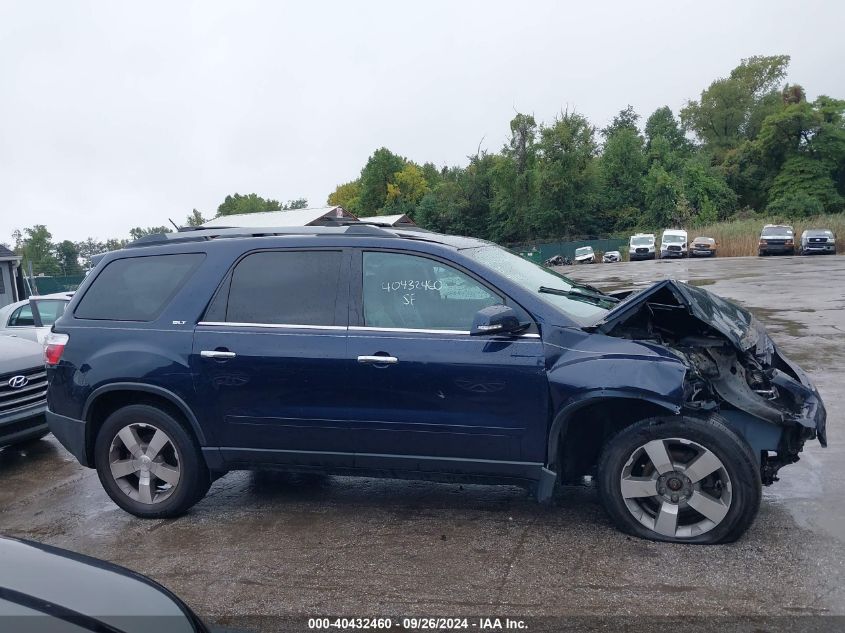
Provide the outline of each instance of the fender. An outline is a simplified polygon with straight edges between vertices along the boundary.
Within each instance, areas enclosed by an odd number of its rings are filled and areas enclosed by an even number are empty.
[[[617,398],[646,401],[663,408],[669,413],[676,415],[681,411],[681,404],[658,394],[650,394],[637,391],[618,389],[600,389],[579,394],[570,400],[555,416],[549,431],[547,447],[547,468],[554,470],[557,465],[558,453],[558,442],[560,437],[566,430],[569,422],[574,414],[582,408],[602,401]]]
[[[185,401],[173,392],[159,386],[142,383],[128,382],[118,382],[107,384],[97,388],[88,397],[83,408],[82,417],[86,422],[90,421],[89,416],[91,407],[100,396],[108,392],[117,391],[132,391],[150,393],[165,398],[175,406],[184,414],[196,436],[200,446],[207,446],[207,441],[205,435],[197,419]]]

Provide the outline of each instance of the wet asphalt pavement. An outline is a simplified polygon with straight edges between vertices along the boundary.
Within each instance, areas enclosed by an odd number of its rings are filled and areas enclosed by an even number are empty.
[[[143,521],[121,511],[106,496],[94,471],[82,468],[51,436],[24,450],[0,450],[0,534],[34,539],[112,561],[148,575],[176,592],[199,614],[218,621],[241,615],[522,615],[774,615],[845,614],[845,262],[845,257],[786,258],[637,262],[562,268],[563,273],[605,289],[634,288],[665,277],[691,281],[749,308],[768,326],[779,347],[811,373],[828,407],[829,449],[809,442],[799,463],[781,470],[781,481],[767,489],[754,527],[736,544],[709,547],[659,544],[631,538],[616,531],[605,516],[592,487],[566,487],[553,506],[539,506],[520,488],[425,483],[339,477],[295,477],[269,473],[231,473],[214,483],[207,497],[180,519]]]

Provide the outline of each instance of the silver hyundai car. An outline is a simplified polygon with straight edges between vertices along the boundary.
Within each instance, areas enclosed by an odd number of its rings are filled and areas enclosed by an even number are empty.
[[[45,417],[47,384],[42,345],[27,339],[9,336],[0,336],[0,447],[25,443],[42,437],[48,433],[48,429]]]

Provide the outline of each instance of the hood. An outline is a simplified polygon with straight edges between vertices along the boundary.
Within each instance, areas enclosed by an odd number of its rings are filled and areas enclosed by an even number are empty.
[[[0,335],[0,374],[35,368],[44,364],[42,345],[34,341],[14,336]]]
[[[630,297],[606,314],[602,320],[595,324],[595,328],[604,333],[608,333],[616,326],[632,317],[646,304],[653,299],[662,299],[659,295],[669,292],[677,302],[682,307],[691,315],[725,336],[738,350],[743,352],[757,345],[761,330],[754,317],[746,310],[704,289],[674,280],[663,280]]]

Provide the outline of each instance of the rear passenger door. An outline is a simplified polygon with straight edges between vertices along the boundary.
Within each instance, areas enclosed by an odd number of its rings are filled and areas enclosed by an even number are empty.
[[[310,250],[272,250],[249,253],[239,260],[221,285],[195,332],[192,359],[197,390],[205,407],[205,420],[213,420],[224,458],[231,464],[256,461],[348,465],[352,458],[334,457],[326,452],[351,452],[348,430],[342,423],[346,405],[338,394],[346,388],[342,369],[346,355],[348,253],[340,249],[314,249]],[[309,455],[307,451],[319,451],[323,455]]]
[[[411,468],[464,470],[460,460],[474,460],[473,470],[500,469],[502,465],[484,464],[484,460],[524,461],[531,430],[544,429],[548,418],[548,392],[542,344],[535,326],[516,337],[473,336],[469,334],[475,313],[486,306],[507,303],[522,313],[522,309],[489,285],[447,261],[421,254],[368,250],[355,256],[353,274],[353,314],[349,334],[349,356],[353,364],[349,385],[350,413],[359,427],[356,442],[359,453],[403,455]],[[356,465],[366,465],[366,456],[356,456]]]

